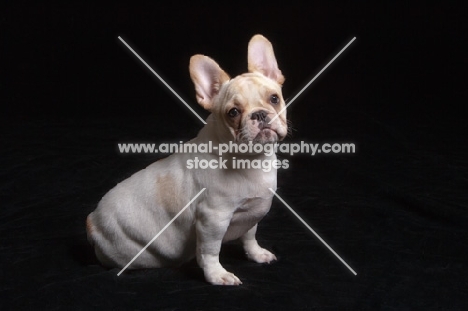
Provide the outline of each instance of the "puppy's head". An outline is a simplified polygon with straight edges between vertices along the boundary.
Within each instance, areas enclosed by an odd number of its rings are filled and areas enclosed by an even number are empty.
[[[234,141],[241,142],[271,143],[283,139],[287,133],[286,109],[273,121],[269,124],[285,105],[281,91],[281,86],[284,81],[284,77],[278,67],[271,43],[264,37],[256,34],[250,41],[248,47],[248,72],[231,79],[219,66],[215,61],[205,55],[194,55],[190,61],[190,74],[195,86],[197,102],[212,113],[217,126],[221,126],[231,134]]]

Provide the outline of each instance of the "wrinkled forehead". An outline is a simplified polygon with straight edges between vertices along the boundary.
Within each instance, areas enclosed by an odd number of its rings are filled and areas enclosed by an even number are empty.
[[[239,94],[243,94],[244,96],[248,96],[249,94],[253,96],[257,95],[272,95],[269,93],[277,93],[279,96],[281,93],[281,88],[279,84],[272,80],[259,73],[245,73],[234,78],[227,82],[225,86],[225,97],[229,99]]]

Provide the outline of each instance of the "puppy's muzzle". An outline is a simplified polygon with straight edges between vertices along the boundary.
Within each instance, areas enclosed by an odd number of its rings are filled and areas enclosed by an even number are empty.
[[[260,111],[253,112],[250,117],[250,119],[258,122],[258,126],[260,130],[267,128],[271,128],[271,126],[268,122],[272,119],[268,117],[268,112],[264,110],[258,110]]]

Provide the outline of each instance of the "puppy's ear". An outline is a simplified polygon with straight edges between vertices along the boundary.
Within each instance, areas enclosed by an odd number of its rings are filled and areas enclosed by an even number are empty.
[[[248,45],[248,68],[249,72],[259,72],[282,85],[285,79],[278,67],[276,59],[274,53],[272,45],[264,36],[258,34],[258,35],[253,36]]]
[[[191,57],[189,68],[191,78],[195,86],[197,100],[200,105],[207,110],[211,111],[213,103],[213,98],[218,94],[222,84],[229,80],[229,76],[223,71],[215,61],[208,57],[203,55],[195,55]]]

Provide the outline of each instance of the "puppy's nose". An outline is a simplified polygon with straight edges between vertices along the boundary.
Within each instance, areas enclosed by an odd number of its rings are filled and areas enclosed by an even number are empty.
[[[267,112],[263,110],[262,110],[255,112],[251,114],[251,120],[256,120],[260,122],[265,122],[267,118]]]

